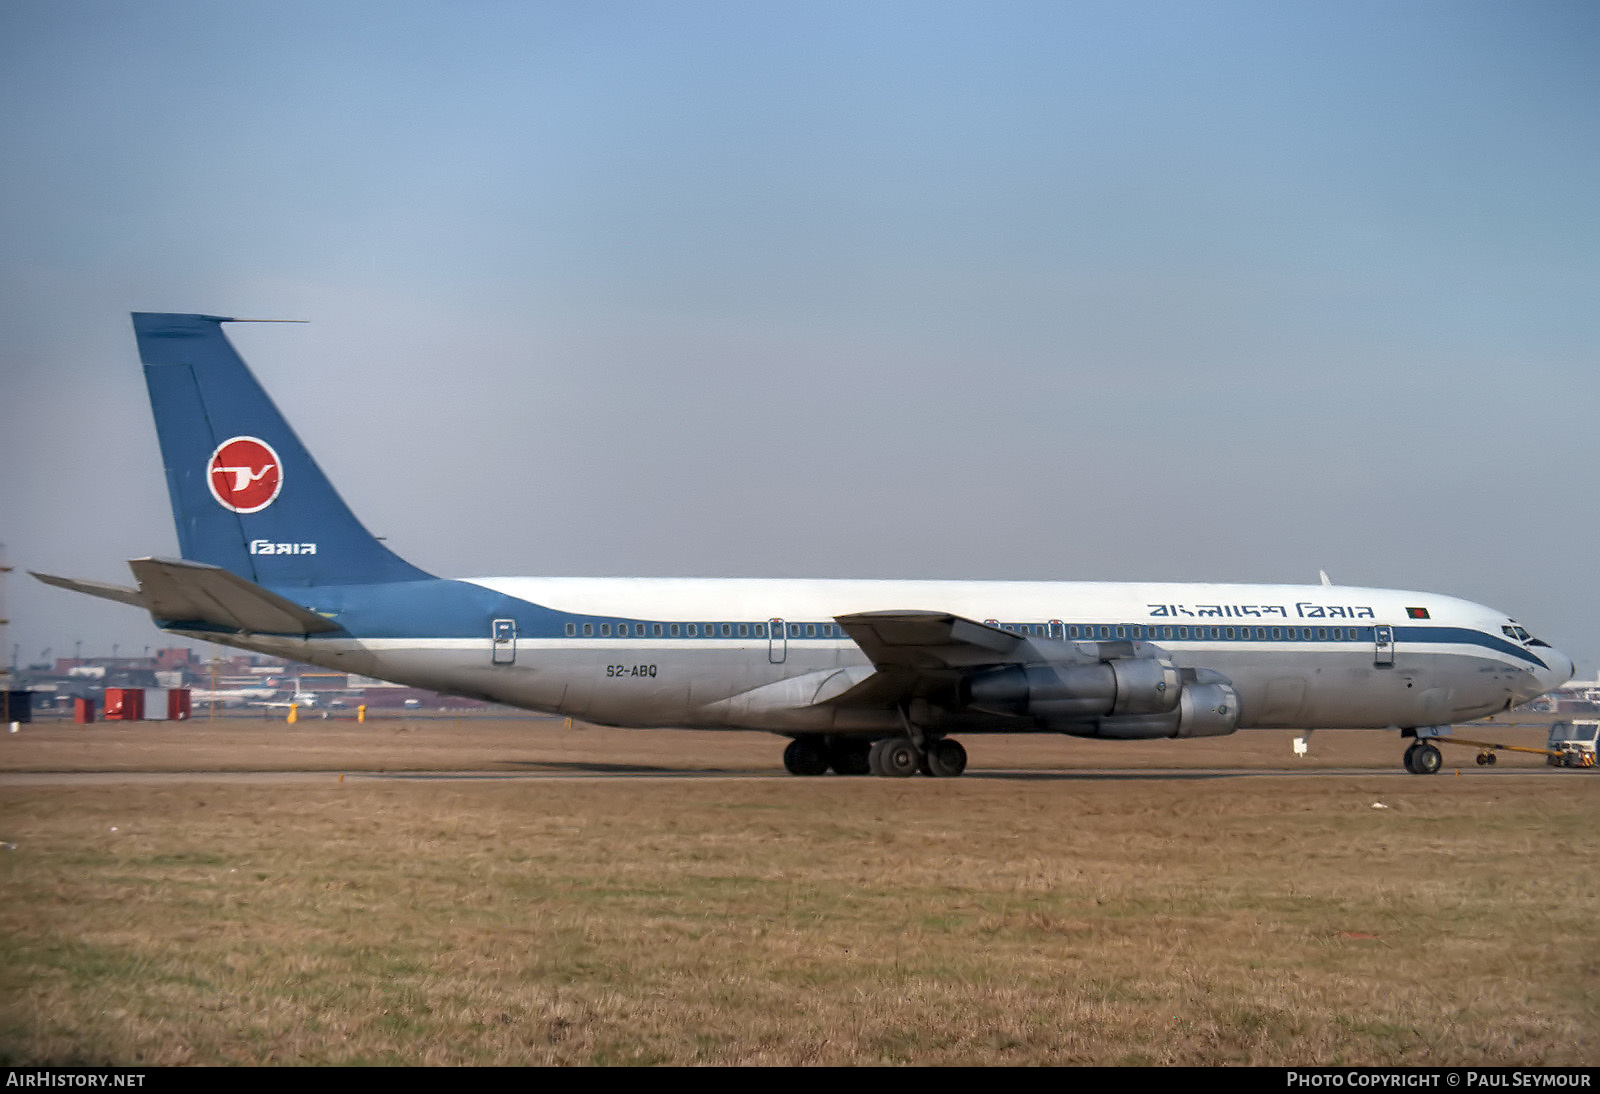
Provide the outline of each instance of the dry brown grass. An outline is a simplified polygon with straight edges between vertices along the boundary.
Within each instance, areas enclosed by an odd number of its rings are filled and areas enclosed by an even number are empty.
[[[39,1063],[1551,1063],[1600,1063],[1600,959],[1594,954],[1600,892],[1593,863],[1600,780],[1588,772],[1463,772],[1462,776],[1027,777],[892,781],[869,779],[341,780],[332,772],[305,785],[139,784],[0,788],[0,930],[0,1063]],[[564,754],[535,746],[536,725],[504,765],[595,764],[590,748],[645,767],[658,746],[689,767],[776,766],[771,739],[689,734],[656,746],[649,734],[619,734],[639,751],[617,755],[595,730]],[[1057,764],[1080,743],[1049,741]]]

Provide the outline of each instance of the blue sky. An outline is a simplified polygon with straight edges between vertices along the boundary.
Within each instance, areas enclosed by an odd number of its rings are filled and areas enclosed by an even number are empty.
[[[1591,572],[1600,251],[1600,8],[1584,3],[741,4],[737,3],[7,3],[0,4],[0,315],[6,428],[0,443],[0,537],[14,566],[122,581],[124,558],[176,550],[127,312],[154,309],[310,319],[310,326],[232,328],[235,340],[366,522],[416,563],[445,574],[547,573],[1233,580],[1335,580],[1452,593],[1505,608],[1594,670],[1600,663]],[[12,578],[10,637],[26,662],[46,647],[125,651],[163,640],[138,614]]]

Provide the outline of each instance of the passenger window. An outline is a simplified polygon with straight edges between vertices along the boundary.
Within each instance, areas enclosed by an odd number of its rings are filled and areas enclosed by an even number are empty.
[[[671,637],[679,637],[680,633],[680,624],[674,623],[669,625],[669,633]]]
[[[698,637],[698,624],[691,623],[686,625],[687,637]]]
[[[1110,639],[1110,628],[1107,626],[1101,626],[1099,629],[1099,636],[1103,639]]]
[[[1235,638],[1235,628],[1231,627],[1227,627],[1225,630],[1225,637],[1230,640]]]
[[[766,637],[766,624],[761,624],[759,623],[754,625],[754,633],[756,637]]]
[[[1281,640],[1283,635],[1281,627],[1273,627],[1271,630],[1271,636],[1273,640]]]
[[[594,625],[591,623],[585,623],[582,628],[584,637],[592,637],[594,634]]]
[[[1312,631],[1310,627],[1300,629],[1302,640],[1310,641],[1312,637]]]
[[[576,624],[568,622],[565,626],[565,634],[569,637],[575,636],[576,632]]]
[[[724,638],[732,636],[732,625],[725,623],[721,625],[721,633]]]
[[[652,624],[652,637],[661,637],[663,633],[663,627],[661,623]]]
[[[1212,626],[1214,627],[1210,627],[1210,637],[1213,639],[1218,639],[1220,635],[1218,627]]]
[[[1319,640],[1326,640],[1328,636],[1326,628],[1317,628],[1317,636]]]
[[[1179,626],[1177,629],[1179,639],[1183,640],[1187,640],[1189,636],[1189,628],[1186,626]]]
[[[609,623],[601,624],[600,632],[602,637],[609,637],[611,633],[611,626]]]
[[[816,624],[806,624],[806,631],[807,637],[816,637]]]

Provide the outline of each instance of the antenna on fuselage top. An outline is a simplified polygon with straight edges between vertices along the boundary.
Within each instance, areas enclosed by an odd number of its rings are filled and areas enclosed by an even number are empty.
[[[1322,586],[1331,586],[1333,584],[1325,570],[1319,569],[1319,575]]]

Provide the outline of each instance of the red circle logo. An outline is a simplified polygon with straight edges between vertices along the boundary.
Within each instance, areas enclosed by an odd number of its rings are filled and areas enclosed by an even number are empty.
[[[254,437],[238,436],[223,442],[212,454],[207,467],[208,484],[215,499],[226,509],[243,514],[258,512],[272,503],[280,492],[282,484],[282,469],[277,454],[266,442]]]

